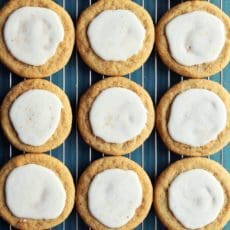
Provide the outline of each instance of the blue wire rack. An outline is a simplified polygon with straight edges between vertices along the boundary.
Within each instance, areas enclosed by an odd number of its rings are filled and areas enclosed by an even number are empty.
[[[79,98],[89,87],[92,84],[104,77],[92,71],[83,63],[81,59],[74,50],[71,60],[65,68],[47,79],[51,81],[63,89],[69,97],[72,105],[74,121],[72,131],[65,143],[58,148],[47,153],[59,159],[65,163],[70,170],[75,180],[90,163],[90,162],[104,156],[87,146],[77,132],[76,123],[76,109]],[[173,85],[185,79],[170,70],[161,62],[154,50],[147,62],[139,69],[135,72],[125,77],[127,77],[143,86],[148,91],[156,105],[163,93]],[[139,163],[147,172],[154,183],[155,177],[172,162],[181,159],[181,156],[173,154],[165,147],[157,133],[154,131],[147,141],[133,153],[126,156]],[[134,1],[146,8],[152,17],[154,24],[171,7],[180,3],[180,0],[136,0]],[[1,101],[13,85],[18,83],[23,80],[16,76],[6,68],[0,64],[0,97]],[[70,14],[74,22],[80,13],[92,3],[91,0],[56,0],[56,2],[64,7]],[[63,223],[52,229],[61,230],[83,230],[90,229],[83,222],[77,214],[75,208],[68,219]],[[0,129],[0,167],[12,157],[23,153],[12,147],[3,135]],[[154,214],[154,210],[152,209],[143,223],[135,229],[139,230],[158,230],[165,229]],[[221,163],[226,169],[230,170],[230,145],[219,152],[209,157]],[[230,90],[230,66],[228,65],[223,71],[211,77],[209,79],[221,83],[226,89]],[[230,13],[230,0],[211,0],[211,1],[229,15]],[[0,230],[13,229],[7,223],[0,219]],[[8,1],[0,0],[0,7]],[[230,230],[230,224],[225,226],[224,230]]]

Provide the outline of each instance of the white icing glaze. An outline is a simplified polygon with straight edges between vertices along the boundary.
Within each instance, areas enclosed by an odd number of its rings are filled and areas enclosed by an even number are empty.
[[[193,147],[199,147],[204,145],[217,138],[218,134],[226,127],[227,117],[227,113],[226,108],[224,103],[218,95],[211,91],[204,89],[189,89],[177,95],[172,103],[169,117],[168,128],[169,133],[172,138],[176,141],[189,145]]]
[[[31,7],[27,6],[18,9],[13,12],[8,18],[5,24],[4,29],[4,37],[6,45],[9,50],[14,57],[20,61],[27,64],[35,66],[39,66],[45,64],[55,53],[59,43],[63,41],[64,37],[64,29],[61,21],[59,17],[55,12],[51,10],[46,8],[36,7]]]
[[[65,206],[66,197],[66,193],[64,187],[62,183],[56,174],[51,170],[45,167],[39,165],[33,164],[27,164],[16,168],[11,171],[6,180],[5,189],[6,198],[6,202],[7,206],[14,216],[21,218],[40,219],[54,219],[58,217],[62,212]]]
[[[99,221],[106,226],[110,228],[118,228],[126,224],[130,220],[132,219],[135,214],[136,209],[141,205],[142,201],[142,187],[137,174],[133,170],[112,169],[108,169],[100,173],[95,176],[90,185],[88,193],[88,203],[89,209],[92,215]]]
[[[117,9],[119,10],[106,10],[101,13],[94,18],[90,24],[87,32],[91,47],[98,56],[107,61],[124,61],[131,57],[139,52],[143,45],[145,37],[145,28],[135,14],[128,10]]]
[[[174,59],[179,63],[185,66],[190,66],[198,64],[207,63],[213,61],[217,59],[225,43],[225,28],[223,22],[217,17],[207,12],[203,11],[194,11],[190,13],[183,14],[172,19],[166,26],[166,36],[168,41],[171,54]]]
[[[52,136],[56,129],[59,123],[61,114],[62,104],[59,98],[54,94],[46,90],[37,89],[33,89],[25,92],[17,98],[13,103],[10,109],[9,116],[14,128],[17,133],[19,138],[23,143],[34,146],[39,146],[43,144]]]
[[[192,229],[196,229],[201,228],[207,225],[215,220],[220,212],[224,204],[224,192],[222,187],[220,183],[212,174],[205,170],[201,169],[193,169],[182,173],[174,179],[169,188],[168,193],[168,200],[170,209],[174,215],[181,223],[185,228]]]
[[[104,141],[112,143],[123,143],[134,138],[139,135],[145,126],[147,119],[147,112],[145,107],[143,103],[138,95],[132,91],[128,89],[116,87],[112,87],[104,90],[98,95],[92,105],[89,116],[91,125],[94,135],[95,135],[103,139]]]

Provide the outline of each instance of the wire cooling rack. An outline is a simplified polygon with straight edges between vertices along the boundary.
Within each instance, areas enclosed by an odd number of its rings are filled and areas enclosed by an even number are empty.
[[[48,79],[63,89],[69,97],[72,105],[74,121],[71,134],[64,144],[58,148],[48,153],[64,162],[70,170],[75,180],[76,180],[85,168],[94,160],[104,156],[87,146],[78,133],[76,127],[76,109],[79,98],[89,87],[92,84],[104,77],[91,71],[81,60],[74,49],[74,51],[70,61],[66,67],[54,75],[49,77]],[[184,80],[182,76],[170,71],[166,67],[153,51],[152,54],[146,63],[139,70],[125,77],[127,77],[143,86],[149,93],[156,105],[165,91],[173,85]],[[139,163],[147,172],[154,182],[156,176],[172,162],[181,159],[181,156],[173,154],[165,147],[157,133],[154,131],[147,141],[139,148],[131,154],[126,155],[131,159]],[[154,24],[171,7],[180,3],[180,0],[136,0],[134,1],[146,8],[152,17]],[[11,87],[21,81],[22,79],[9,72],[9,70],[0,64],[0,99],[2,100]],[[92,3],[91,0],[56,0],[56,2],[64,7],[70,14],[74,22],[80,13]],[[23,153],[13,148],[0,131],[0,164],[1,166],[14,156]],[[76,213],[75,209],[64,223],[52,229],[63,230],[84,230],[89,229]],[[139,230],[160,230],[165,228],[156,217],[152,208],[148,216],[142,224],[135,229]],[[219,161],[226,169],[230,170],[230,146],[224,147],[224,149],[209,158]],[[230,65],[222,71],[209,79],[221,83],[226,89],[230,90]],[[230,0],[213,0],[211,1],[229,15],[230,13]],[[0,219],[0,230],[12,229],[13,228]],[[0,7],[8,1],[0,0]],[[230,230],[230,223],[223,229]]]

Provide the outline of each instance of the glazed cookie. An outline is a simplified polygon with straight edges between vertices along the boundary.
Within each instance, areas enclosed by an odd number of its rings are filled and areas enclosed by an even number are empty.
[[[221,85],[215,82],[206,80],[186,80],[170,88],[161,99],[157,108],[156,115],[156,127],[163,141],[169,149],[176,153],[191,156],[204,156],[212,154],[218,151],[226,145],[230,140],[230,95]]]
[[[172,164],[165,170],[161,174],[157,179],[154,189],[154,199],[153,203],[155,208],[156,213],[168,230],[180,230],[193,229],[206,230],[221,229],[230,220],[230,175],[221,165],[214,161],[209,159],[196,157],[197,158],[187,158],[176,162]]]
[[[149,136],[154,126],[155,114],[151,98],[143,88],[134,82],[124,77],[117,77],[115,78],[111,77],[100,81],[90,87],[88,91],[81,97],[79,105],[77,118],[79,130],[84,140],[95,149],[101,152],[112,155],[120,155],[128,153],[134,150],[142,144]]]
[[[0,171],[0,204],[1,202],[0,213],[1,217],[14,227],[18,229],[31,230],[39,230],[51,228],[63,222],[69,215],[74,205],[75,189],[72,177],[67,167],[55,158],[45,154],[29,154],[29,153],[12,158]]]
[[[145,171],[135,162],[123,157],[106,157],[95,161],[84,171],[79,180],[76,192],[76,204],[78,212],[88,226],[89,225],[92,229],[103,230],[115,229],[120,230],[126,230],[133,229],[142,222],[149,212],[151,205],[153,194],[151,181]]]
[[[230,61],[230,18],[214,5],[206,1],[187,1],[170,9],[160,20],[157,25],[156,32],[156,48],[163,62],[171,69],[181,75],[193,78],[200,78],[210,76],[222,70]]]
[[[53,1],[49,0],[17,0],[19,1],[11,0],[0,10],[0,29],[1,33],[0,40],[0,60],[13,72],[20,76],[28,78],[40,78],[48,76],[56,72],[66,65],[72,53],[75,37],[74,27],[71,19],[67,12],[60,6]]]
[[[150,16],[146,10],[137,4],[129,0],[99,0],[87,9],[81,14],[77,23],[76,36],[77,48],[82,58],[88,66],[98,73],[110,76],[119,76],[127,74],[137,69],[146,61],[152,50],[154,42],[154,28],[152,20]]]
[[[17,148],[23,151],[30,152],[44,152],[55,148],[64,142],[70,132],[72,123],[72,113],[70,103],[68,97],[60,88],[46,80],[35,79],[33,80],[26,80],[13,87],[4,99],[1,108],[1,124],[4,132],[9,141]]]

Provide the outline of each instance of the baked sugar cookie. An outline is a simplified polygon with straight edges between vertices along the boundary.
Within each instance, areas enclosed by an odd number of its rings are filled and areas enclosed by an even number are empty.
[[[176,153],[191,156],[204,156],[212,154],[218,151],[230,142],[230,95],[221,85],[212,81],[204,80],[186,80],[170,88],[161,99],[157,108],[156,117],[156,127],[163,141],[169,149]]]
[[[97,150],[104,153],[112,155],[120,155],[131,152],[141,145],[149,136],[153,128],[154,124],[155,114],[151,98],[143,88],[134,82],[124,77],[117,77],[115,78],[111,77],[100,81],[90,87],[88,91],[81,97],[79,105],[77,117],[78,127],[81,134],[86,143],[90,145]]]
[[[208,77],[220,71],[230,62],[230,20],[227,15],[214,5],[206,1],[187,1],[170,9],[159,21],[156,28],[156,48],[163,62],[171,69],[179,74],[187,77],[196,78]]]
[[[65,165],[55,158],[48,155],[39,153],[37,154],[29,154],[29,153],[12,158],[8,163],[4,165],[0,171],[0,203],[1,201],[0,213],[1,217],[14,227],[18,229],[33,230],[39,230],[51,228],[63,222],[69,215],[73,208],[75,192],[74,183],[71,174]]]
[[[6,4],[0,11],[0,29],[1,33],[0,40],[0,60],[13,72],[20,76],[28,78],[40,78],[48,76],[56,72],[66,65],[72,53],[75,38],[74,31],[74,27],[71,19],[67,12],[62,7],[50,0],[41,0],[37,1],[27,0],[18,0],[20,1],[9,0]]]
[[[176,162],[172,164],[165,170],[161,174],[157,179],[154,189],[154,200],[153,202],[156,213],[167,229],[172,230],[199,229],[202,230],[222,229],[225,224],[230,220],[230,186],[229,182],[230,178],[229,174],[221,165],[214,161],[209,159],[196,157],[197,158],[187,158]]]
[[[119,76],[127,74],[137,69],[146,61],[152,50],[154,41],[154,28],[152,20],[150,16],[146,10],[134,2],[127,0],[113,0],[109,1],[105,0],[99,0],[83,12],[79,17],[76,28],[76,37],[77,47],[80,54],[85,63],[91,68],[98,73],[110,76]]]
[[[80,177],[77,187],[76,194],[76,204],[78,212],[87,225],[89,225],[92,229],[103,230],[115,229],[120,230],[124,230],[133,229],[142,222],[147,215],[150,209],[152,200],[152,184],[146,172],[135,162],[123,157],[106,157],[95,161],[86,169]]]
[[[57,86],[45,80],[33,79],[35,80],[26,80],[13,87],[4,99],[1,108],[1,124],[4,132],[9,141],[17,148],[23,151],[30,152],[44,152],[55,148],[64,142],[70,132],[72,123],[72,113],[69,100],[66,94]]]

